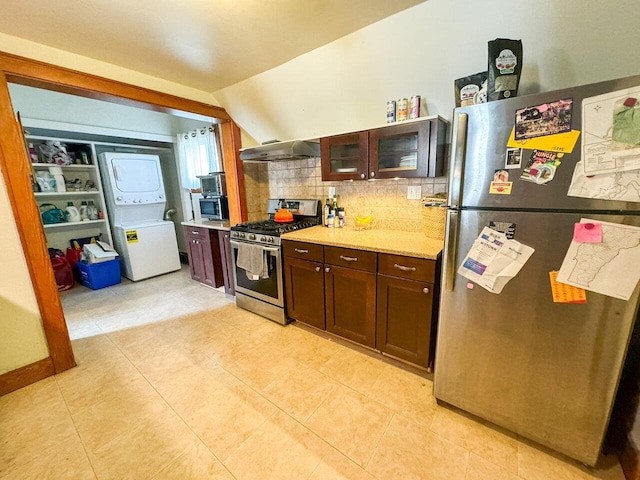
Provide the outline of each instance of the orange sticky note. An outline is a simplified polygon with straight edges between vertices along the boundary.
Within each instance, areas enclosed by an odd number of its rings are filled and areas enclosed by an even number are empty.
[[[583,289],[562,283],[558,282],[557,279],[558,272],[556,271],[549,272],[553,302],[556,303],[586,303],[586,291]]]

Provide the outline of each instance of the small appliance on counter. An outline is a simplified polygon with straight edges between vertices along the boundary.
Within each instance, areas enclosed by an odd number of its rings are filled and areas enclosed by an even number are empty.
[[[231,240],[234,282],[237,306],[261,315],[284,326],[288,321],[284,311],[283,268],[281,254],[281,235],[288,232],[319,225],[322,219],[320,201],[311,199],[303,200],[279,199],[269,199],[267,211],[269,218],[261,221],[242,223],[231,227]]]
[[[226,184],[226,177],[224,172],[212,172],[207,175],[198,176],[201,187],[201,196],[198,200],[199,207],[198,212],[194,207],[194,216],[201,220],[226,220],[229,218],[227,193]]]

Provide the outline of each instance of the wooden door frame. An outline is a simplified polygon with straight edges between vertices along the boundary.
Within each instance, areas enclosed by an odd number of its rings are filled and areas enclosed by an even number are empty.
[[[0,169],[4,178],[12,210],[41,317],[50,357],[0,376],[0,395],[73,367],[75,363],[71,344],[48,253],[44,231],[30,182],[31,165],[25,147],[23,134],[15,117],[7,83],[13,83],[186,117],[220,124],[223,157],[228,185],[231,223],[247,220],[242,164],[239,158],[240,138],[239,128],[223,108],[85,73],[6,53],[0,51]]]

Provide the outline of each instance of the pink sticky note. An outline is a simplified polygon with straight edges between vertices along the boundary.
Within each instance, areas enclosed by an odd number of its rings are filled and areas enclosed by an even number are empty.
[[[590,223],[576,223],[574,226],[574,233],[573,240],[577,242],[586,243],[602,243],[602,224],[598,223]]]

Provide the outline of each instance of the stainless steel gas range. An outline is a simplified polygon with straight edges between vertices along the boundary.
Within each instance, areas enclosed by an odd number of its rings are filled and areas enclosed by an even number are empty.
[[[285,233],[321,224],[321,208],[319,200],[305,199],[269,199],[267,210],[269,218],[262,221],[242,223],[231,227],[230,232],[234,268],[233,268],[236,304],[240,307],[258,314],[282,325],[288,323],[284,309],[283,269],[280,242],[280,236]],[[275,222],[276,211],[284,207],[293,214],[293,220],[285,223]]]

